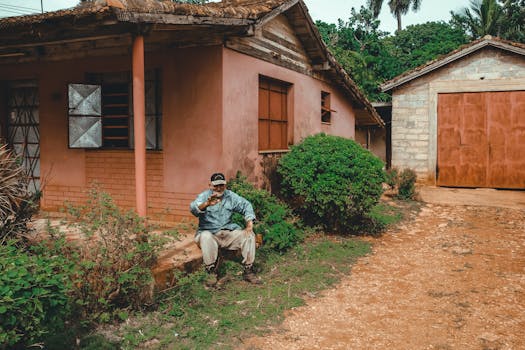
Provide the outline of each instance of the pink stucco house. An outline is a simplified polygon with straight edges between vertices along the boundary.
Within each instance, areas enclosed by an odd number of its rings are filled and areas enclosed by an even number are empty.
[[[90,185],[96,182],[112,195],[119,205],[137,210],[140,214],[166,221],[176,221],[188,215],[188,202],[207,184],[209,174],[221,170],[231,177],[239,170],[261,186],[267,184],[267,175],[276,157],[306,136],[320,132],[354,138],[356,126],[383,125],[382,119],[325,47],[304,3],[300,0],[232,0],[202,5],[179,4],[149,0],[105,0],[70,9],[36,15],[0,19],[0,135],[23,158],[26,168],[31,172],[33,189],[43,189],[41,205],[44,210],[55,210],[66,201],[82,202]]]

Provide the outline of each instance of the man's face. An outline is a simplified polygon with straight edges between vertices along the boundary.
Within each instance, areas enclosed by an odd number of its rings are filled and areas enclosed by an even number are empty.
[[[221,196],[223,195],[226,188],[226,185],[222,184],[218,185],[212,185],[212,189],[215,195],[216,194],[217,196]]]

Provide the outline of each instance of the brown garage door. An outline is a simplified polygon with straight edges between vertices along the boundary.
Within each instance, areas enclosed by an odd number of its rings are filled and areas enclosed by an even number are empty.
[[[506,188],[525,189],[525,91],[506,92],[461,93],[443,94],[438,94],[438,165],[437,184],[441,186]]]

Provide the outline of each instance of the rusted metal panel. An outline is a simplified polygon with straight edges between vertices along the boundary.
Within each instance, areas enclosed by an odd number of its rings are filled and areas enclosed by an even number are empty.
[[[438,94],[438,175],[437,184],[441,186],[453,185],[457,182],[457,164],[460,158],[459,150],[460,140],[460,134],[458,121],[462,112],[462,98],[454,94]]]
[[[525,119],[525,91],[512,91],[510,92],[494,92],[439,94],[438,99],[438,173],[437,184],[441,186],[474,187],[511,188],[521,189],[525,188]]]
[[[516,188],[525,189],[525,91],[516,91],[511,93],[511,120],[512,130],[509,134],[508,138],[509,142],[509,146],[507,150],[508,163],[511,169],[510,177],[513,184],[517,184]]]
[[[488,170],[488,187],[511,188],[525,188],[525,91],[514,91],[512,92],[496,92],[488,94],[487,104],[490,117],[488,124],[488,130],[490,137],[490,147],[489,152],[490,162],[490,166]]]
[[[485,93],[463,93],[463,113],[460,117],[460,156],[457,182],[460,186],[471,187],[483,187],[486,182],[487,170],[487,165],[488,143],[486,129],[486,116]]]
[[[509,179],[507,179],[509,172],[506,153],[508,147],[506,137],[512,132],[511,115],[510,94],[506,92],[499,92],[487,95],[487,111],[490,117],[487,124],[488,132],[490,136],[489,153],[490,166],[488,170],[488,181],[487,186],[500,187],[505,187]]]

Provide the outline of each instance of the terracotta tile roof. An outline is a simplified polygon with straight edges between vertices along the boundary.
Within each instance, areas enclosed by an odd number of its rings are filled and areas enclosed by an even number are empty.
[[[220,2],[201,5],[182,3],[176,3],[169,1],[145,0],[97,0],[92,2],[82,3],[73,8],[39,14],[11,17],[4,18],[0,19],[0,28],[3,28],[28,24],[33,24],[67,18],[78,18],[95,14],[100,13],[110,12],[114,10],[145,13],[166,13],[180,15],[204,17],[251,19],[255,20],[263,16],[288,0],[227,0]]]
[[[454,61],[468,54],[476,51],[486,46],[491,46],[525,54],[525,44],[505,40],[500,38],[488,35],[464,45],[453,51],[397,76],[381,85],[381,91],[388,91],[400,85],[408,82],[443,66],[444,65]]]

